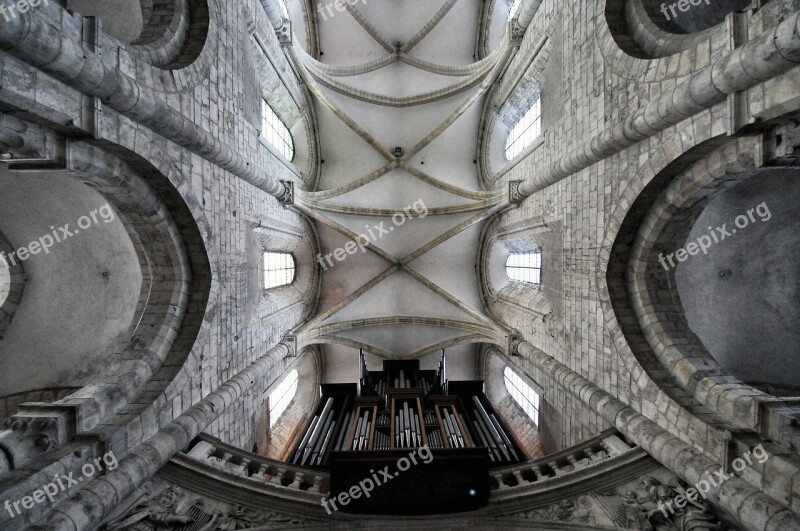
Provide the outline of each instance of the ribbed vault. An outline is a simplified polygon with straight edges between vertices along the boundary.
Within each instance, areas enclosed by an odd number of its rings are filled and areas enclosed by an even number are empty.
[[[296,331],[300,345],[321,344],[329,358],[327,381],[351,381],[357,372],[356,349],[384,359],[423,359],[446,349],[456,374],[474,378],[474,356],[480,343],[507,346],[509,330],[486,314],[480,299],[475,264],[481,226],[487,219],[510,206],[508,190],[481,190],[476,158],[480,113],[486,93],[506,68],[518,45],[509,31],[485,57],[475,57],[475,32],[463,30],[477,25],[481,10],[476,0],[445,0],[434,3],[350,4],[330,17],[318,17],[321,55],[314,57],[314,50],[304,50],[297,35],[286,51],[315,99],[323,163],[319,189],[296,192],[295,207],[317,222],[323,251],[318,259],[325,272],[319,313]],[[289,1],[289,13],[298,11]]]

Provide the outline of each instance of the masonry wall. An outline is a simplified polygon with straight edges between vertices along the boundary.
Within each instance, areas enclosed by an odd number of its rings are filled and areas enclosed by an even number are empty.
[[[535,346],[695,445],[721,455],[716,429],[699,422],[689,430],[680,407],[633,379],[631,364],[621,357],[611,331],[616,327],[603,298],[606,264],[603,260],[631,203],[625,193],[643,188],[655,172],[694,147],[713,138],[723,138],[730,125],[730,107],[725,102],[564,179],[532,195],[520,207],[503,215],[498,225],[534,223],[542,219],[560,224],[563,241],[563,267],[560,271],[561,292],[557,295],[564,315],[554,314],[550,325],[534,326],[532,315],[499,303],[494,307]],[[673,58],[638,60],[613,52],[616,46],[600,34],[605,23],[602,2],[567,3],[545,0],[527,34],[522,46],[546,32],[552,42],[550,61],[544,69],[543,115],[552,117],[545,121],[544,143],[518,163],[502,179],[501,187],[511,180],[524,180],[590,141],[596,135],[622,122],[625,118],[686,78],[688,73],[707,65],[729,52],[726,28],[720,27],[694,51],[682,53],[680,62]],[[570,446],[607,426],[596,414],[562,391],[560,383],[549,381],[524,360],[518,360],[528,375],[544,388],[545,399],[564,425],[564,439],[556,444]],[[799,72],[797,68],[745,93],[748,111],[753,115],[774,117],[797,108],[796,91]],[[747,21],[752,37],[799,5],[795,2],[769,2],[761,12],[750,14]],[[515,60],[519,64],[530,57]]]

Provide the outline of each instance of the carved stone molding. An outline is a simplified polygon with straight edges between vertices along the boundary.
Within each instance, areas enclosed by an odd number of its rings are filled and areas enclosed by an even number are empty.
[[[301,527],[320,523],[266,508],[257,508],[237,503],[228,503],[208,498],[161,479],[155,479],[145,484],[127,500],[123,502],[107,524],[107,530],[153,531],[172,530],[215,531],[230,531],[259,528],[260,529]]]
[[[688,531],[724,530],[728,528],[715,513],[709,503],[695,493],[691,502],[677,497],[687,495],[687,486],[663,467],[649,474],[615,487],[596,490],[587,494],[561,500],[547,506],[519,512],[511,515],[512,519],[545,522],[572,523],[578,525],[591,525],[604,529],[613,528],[653,531],[667,530]]]
[[[283,338],[282,342],[288,347],[289,351],[288,357],[298,357],[298,350],[297,346],[298,344],[297,340],[297,336],[290,334],[286,334]]]
[[[521,185],[523,181],[519,180],[513,180],[508,182],[509,188],[509,202],[515,205],[519,205],[525,200],[525,196],[521,194],[519,190]]]
[[[19,171],[68,170],[69,150],[69,141],[47,129],[39,125],[20,120],[6,113],[0,113],[0,162],[7,164],[10,170]]]
[[[526,28],[522,27],[519,22],[518,17],[514,17],[511,21],[508,22],[508,33],[510,37],[510,41],[512,45],[516,46],[520,46],[526,31]]]
[[[278,39],[282,46],[292,46],[292,25],[290,20],[287,19],[283,21],[283,25],[278,28],[275,28],[275,32]]]
[[[281,180],[280,182],[284,187],[284,191],[280,197],[278,197],[278,201],[285,206],[289,206],[294,204],[295,197],[294,186],[294,182],[285,180]]]

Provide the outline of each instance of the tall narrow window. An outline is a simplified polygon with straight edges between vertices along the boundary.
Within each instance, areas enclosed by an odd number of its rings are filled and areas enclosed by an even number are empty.
[[[540,399],[538,394],[515,372],[507,366],[504,371],[504,380],[506,388],[512,397],[538,427],[539,422],[539,415]]]
[[[294,157],[294,149],[293,140],[290,132],[286,126],[280,119],[270,106],[267,101],[262,99],[262,129],[261,133],[264,139],[271,145],[285,158],[289,161],[292,161]]]
[[[511,281],[523,282],[537,285],[541,283],[541,252],[539,250],[532,252],[511,254],[508,258],[506,265],[507,276]]]
[[[265,289],[269,289],[290,284],[293,282],[295,274],[295,264],[294,259],[290,253],[266,252],[264,255],[264,281]]]
[[[294,397],[296,393],[298,385],[298,371],[294,368],[274,390],[270,395],[269,399],[270,415],[270,427],[273,427],[282,414],[283,414]]]
[[[542,134],[541,108],[541,97],[538,97],[521,119],[517,122],[511,130],[507,139],[505,153],[506,159],[511,160],[521,153],[536,139]]]

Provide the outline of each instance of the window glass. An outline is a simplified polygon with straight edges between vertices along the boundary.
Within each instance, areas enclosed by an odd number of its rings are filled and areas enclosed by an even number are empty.
[[[504,371],[504,379],[506,388],[512,397],[537,426],[539,423],[539,395],[513,371],[507,366]]]
[[[269,289],[290,284],[293,282],[295,274],[295,264],[294,259],[290,253],[266,252],[264,255],[264,283],[265,289]]]
[[[294,149],[293,140],[288,129],[266,101],[262,99],[262,137],[280,153],[287,160],[292,161],[294,157]]]
[[[270,395],[269,399],[270,415],[270,427],[274,426],[279,418],[285,411],[295,395],[298,387],[298,372],[295,368],[289,374],[275,389]]]
[[[541,98],[539,97],[511,130],[507,139],[505,151],[506,160],[511,160],[521,153],[535,140],[542,134],[541,115]]]
[[[506,265],[506,269],[508,278],[513,281],[529,283],[537,285],[541,283],[541,251],[537,251],[528,253],[517,253],[509,255]]]

